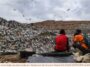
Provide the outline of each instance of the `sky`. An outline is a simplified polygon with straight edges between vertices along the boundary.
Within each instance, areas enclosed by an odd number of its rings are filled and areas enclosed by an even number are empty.
[[[28,23],[41,21],[48,20],[90,20],[90,8],[89,10],[90,6],[90,0],[0,0],[0,17],[2,17],[8,20],[14,20],[18,21],[22,23]]]

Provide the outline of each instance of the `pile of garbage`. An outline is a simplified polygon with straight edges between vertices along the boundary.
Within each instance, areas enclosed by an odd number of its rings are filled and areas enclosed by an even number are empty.
[[[8,21],[2,18],[0,18],[0,54],[6,52],[14,52],[23,51],[27,48],[32,48],[34,52],[35,51],[37,52],[35,53],[40,53],[44,52],[53,51],[54,42],[55,34],[54,32],[50,32],[50,30],[41,29],[37,28],[31,24],[24,24],[14,21]]]

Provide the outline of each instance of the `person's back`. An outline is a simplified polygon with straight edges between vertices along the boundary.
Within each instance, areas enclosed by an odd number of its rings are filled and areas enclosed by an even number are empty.
[[[67,50],[67,46],[66,48],[67,44],[67,40],[68,40],[66,36],[64,35],[60,35],[56,37],[56,48],[55,46],[56,50],[60,51],[64,51]]]
[[[61,33],[61,34],[56,36],[55,42],[56,42],[55,50],[58,51],[64,51],[68,50],[68,37],[64,34],[66,33]]]

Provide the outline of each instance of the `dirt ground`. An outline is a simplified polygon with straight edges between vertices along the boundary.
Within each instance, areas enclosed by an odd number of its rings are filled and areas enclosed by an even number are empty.
[[[0,55],[0,63],[25,63],[26,61],[26,59],[24,59],[20,58],[18,54],[14,54],[16,55]]]

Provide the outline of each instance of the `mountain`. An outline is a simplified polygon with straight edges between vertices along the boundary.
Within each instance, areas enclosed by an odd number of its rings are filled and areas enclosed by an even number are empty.
[[[90,21],[59,21],[49,20],[47,21],[40,22],[33,24],[36,26],[41,28],[52,29],[62,29],[60,28],[67,29],[72,29],[81,28],[82,26],[83,30],[85,27],[87,30],[90,24]]]

